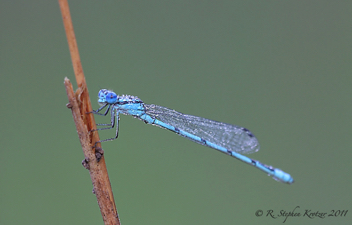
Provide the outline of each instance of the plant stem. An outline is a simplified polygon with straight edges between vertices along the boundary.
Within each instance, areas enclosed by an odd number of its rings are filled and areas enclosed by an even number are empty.
[[[95,121],[92,113],[87,114],[87,112],[91,112],[92,108],[79,55],[77,44],[74,32],[68,5],[67,0],[59,0],[60,7],[69,47],[73,66],[78,88],[74,94],[72,85],[69,79],[66,77],[64,82],[69,102],[68,107],[71,108],[77,131],[85,158],[82,163],[89,171],[93,186],[93,190],[96,196],[101,212],[103,218],[104,224],[120,225],[120,223],[114,200],[110,182],[107,171],[104,157],[99,142],[94,150],[93,145],[100,140],[97,132],[93,132],[89,133],[88,131],[96,129]],[[99,154],[100,158],[95,157]]]

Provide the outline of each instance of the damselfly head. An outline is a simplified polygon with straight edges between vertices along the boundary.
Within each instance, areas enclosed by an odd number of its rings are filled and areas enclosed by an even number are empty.
[[[101,103],[107,103],[111,104],[115,103],[117,99],[117,94],[112,91],[105,89],[101,89],[98,94],[98,102]]]

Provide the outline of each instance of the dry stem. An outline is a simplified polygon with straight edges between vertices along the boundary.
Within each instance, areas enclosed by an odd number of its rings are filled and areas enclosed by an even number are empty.
[[[102,150],[100,152],[93,148],[95,142],[100,140],[97,132],[88,133],[88,131],[96,129],[96,126],[93,114],[87,114],[87,112],[91,112],[92,110],[91,104],[80,59],[68,5],[67,0],[59,0],[64,25],[66,33],[75,75],[78,86],[76,93],[74,93],[72,85],[66,77],[64,82],[69,101],[68,107],[71,108],[77,131],[85,158],[84,162],[82,162],[89,171],[91,178],[94,192],[96,195],[103,219],[104,224],[119,225],[120,224],[107,171],[104,156],[101,156],[98,161],[96,155],[101,154]],[[97,149],[100,149],[100,143],[97,144]]]

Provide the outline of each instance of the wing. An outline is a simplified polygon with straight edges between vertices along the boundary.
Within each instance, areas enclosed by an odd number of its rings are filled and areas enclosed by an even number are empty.
[[[146,113],[152,117],[177,128],[197,136],[205,140],[213,143],[223,147],[229,150],[239,153],[245,153],[247,154],[259,151],[259,144],[257,139],[250,131],[245,128],[225,123],[215,121],[195,116],[184,114],[168,108],[156,105],[149,105],[145,104]]]

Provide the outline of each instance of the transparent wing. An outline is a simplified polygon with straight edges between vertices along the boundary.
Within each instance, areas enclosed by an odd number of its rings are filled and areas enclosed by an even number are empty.
[[[152,117],[177,128],[197,136],[205,140],[213,143],[228,149],[229,150],[240,153],[245,153],[247,154],[259,151],[259,144],[257,139],[250,131],[245,128],[225,123],[215,121],[195,116],[183,114],[174,110],[164,107],[156,105],[149,105],[145,104],[146,113]]]

